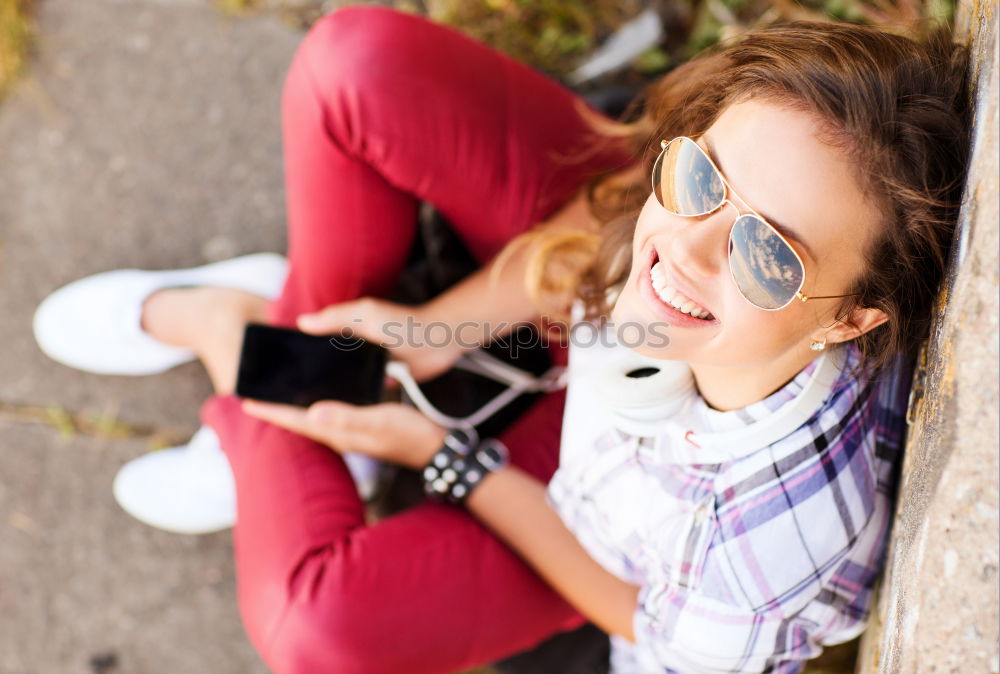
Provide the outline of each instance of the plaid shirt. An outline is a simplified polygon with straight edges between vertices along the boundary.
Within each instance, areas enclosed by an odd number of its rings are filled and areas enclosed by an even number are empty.
[[[633,620],[635,643],[612,635],[612,670],[617,673],[797,672],[825,646],[847,641],[864,631],[873,584],[883,562],[894,497],[896,469],[901,455],[910,372],[901,358],[875,381],[859,381],[846,373],[859,357],[853,345],[843,348],[844,366],[828,393],[806,422],[766,446],[725,460],[699,458],[699,451],[667,437],[634,435],[609,424],[593,400],[580,398],[573,374],[581,369],[581,350],[572,345],[560,467],[548,487],[548,501],[590,554],[614,575],[641,587]],[[780,390],[742,409],[726,412],[714,411],[691,389],[683,423],[700,424],[701,430],[726,431],[751,428],[799,395],[817,367],[816,359]]]

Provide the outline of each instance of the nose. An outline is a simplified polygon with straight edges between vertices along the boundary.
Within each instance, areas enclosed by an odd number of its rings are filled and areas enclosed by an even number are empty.
[[[703,216],[677,218],[681,221],[674,231],[669,244],[671,256],[675,263],[689,273],[708,278],[718,274],[728,262],[728,245],[729,233],[738,213],[737,207],[728,198],[719,209]],[[727,209],[727,205],[734,207]]]

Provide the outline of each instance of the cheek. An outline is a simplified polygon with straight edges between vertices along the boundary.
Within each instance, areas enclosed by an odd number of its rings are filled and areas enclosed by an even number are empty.
[[[720,263],[718,282],[718,310],[725,319],[716,331],[711,333],[699,331],[669,330],[670,344],[664,348],[636,348],[642,355],[722,365],[743,365],[766,362],[791,349],[799,348],[802,341],[817,324],[817,318],[806,308],[794,305],[777,312],[758,310],[743,298],[732,279],[726,259]],[[651,194],[638,218],[631,245],[633,262],[625,285],[611,312],[611,319],[616,326],[638,321],[647,324],[651,320],[642,300],[634,290],[644,263],[643,247],[651,238],[662,234],[670,228],[669,216],[665,216]]]
[[[665,212],[656,200],[654,195],[650,194],[638,216],[631,243],[632,262],[629,273],[629,281],[634,282],[645,267],[645,257],[643,253],[644,248],[650,243],[650,239],[658,237],[669,231],[671,226],[670,215]]]
[[[723,327],[715,354],[718,364],[738,365],[752,363],[763,363],[774,359],[789,351],[801,348],[801,344],[816,326],[811,316],[800,307],[791,306],[779,311],[765,311],[754,308],[741,298],[734,298],[731,303],[730,318]]]
[[[648,242],[650,235],[663,228],[663,224],[656,224],[650,213],[651,207],[649,202],[658,207],[657,203],[651,195],[638,216],[630,246],[632,262],[629,269],[628,278],[625,285],[626,289],[631,289],[642,271],[645,263],[644,257],[642,253],[644,244]]]
[[[662,208],[656,200],[654,195],[650,194],[643,206],[638,216],[633,239],[633,248],[637,242],[643,242],[651,235],[663,230],[668,226],[667,221],[668,215]]]

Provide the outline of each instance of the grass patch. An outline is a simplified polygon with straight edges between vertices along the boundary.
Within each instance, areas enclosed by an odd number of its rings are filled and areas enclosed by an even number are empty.
[[[475,38],[551,74],[562,75],[570,71],[581,57],[595,47],[615,29],[638,14],[644,4],[638,0],[439,0],[428,4],[428,13],[433,19],[456,27]]]
[[[354,0],[358,4],[378,4],[416,13],[452,26],[474,38],[560,79],[570,72],[616,29],[639,13],[648,3],[640,0],[388,0]],[[718,42],[734,38],[751,29],[794,19],[848,22],[875,25],[906,34],[923,22],[936,23],[951,21],[957,0],[744,0],[672,0],[659,6],[666,34],[662,42],[637,58],[630,69],[616,77],[647,80]],[[305,30],[322,15],[327,4],[314,0],[284,0],[272,8],[290,24]],[[217,8],[238,16],[262,7],[262,0],[214,0]]]
[[[34,33],[29,14],[30,0],[0,0],[0,95],[4,94],[22,71],[27,61],[27,56]]]
[[[259,7],[260,0],[215,0],[216,5],[224,12],[231,14],[241,14]]]

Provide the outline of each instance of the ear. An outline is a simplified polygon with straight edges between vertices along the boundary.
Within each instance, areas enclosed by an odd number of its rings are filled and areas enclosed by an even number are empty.
[[[882,310],[873,308],[855,308],[848,317],[837,322],[833,327],[822,333],[817,333],[813,338],[818,341],[825,338],[828,343],[835,343],[844,342],[855,338],[888,321],[888,317]]]

